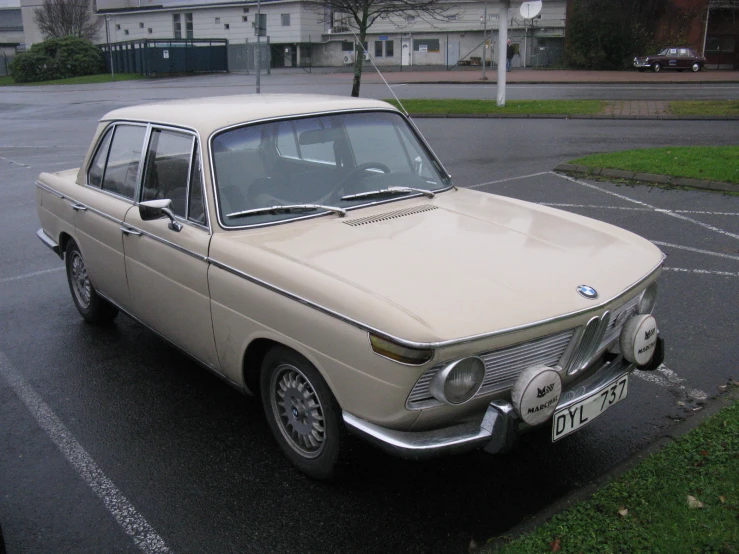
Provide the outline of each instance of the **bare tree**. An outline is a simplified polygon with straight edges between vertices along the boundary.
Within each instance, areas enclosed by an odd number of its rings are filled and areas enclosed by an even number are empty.
[[[356,29],[356,38],[359,43],[358,47],[360,55],[355,56],[354,63],[354,75],[351,95],[355,97],[359,96],[364,57],[362,54],[368,29],[381,17],[390,21],[400,28],[407,26],[409,18],[422,18],[441,21],[443,16],[454,6],[445,0],[306,0],[305,4],[308,8],[323,14],[321,21],[326,22],[334,21],[344,18],[349,30]]]
[[[74,36],[90,40],[94,38],[103,22],[94,16],[90,4],[90,0],[44,0],[42,6],[34,10],[34,21],[46,38],[59,38],[67,36]]]

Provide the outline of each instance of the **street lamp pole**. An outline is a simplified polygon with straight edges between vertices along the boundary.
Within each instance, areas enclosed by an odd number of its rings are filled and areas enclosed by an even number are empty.
[[[508,25],[508,18],[509,0],[499,2],[500,15],[499,16],[499,40],[497,94],[497,107],[505,107],[506,96],[505,87],[506,87],[507,51]]]
[[[484,15],[483,38],[482,75],[481,80],[487,80],[486,73],[486,63],[487,59],[486,55],[487,51],[487,0],[486,0],[484,7]]]
[[[110,66],[111,70],[111,81],[115,80],[114,79],[113,57],[109,34],[109,26],[110,16],[106,15],[105,17],[106,27],[106,38],[109,55]]]
[[[256,93],[259,94],[260,92],[260,80],[261,58],[261,48],[260,44],[261,34],[261,0],[258,0],[256,29],[257,35],[256,65]]]

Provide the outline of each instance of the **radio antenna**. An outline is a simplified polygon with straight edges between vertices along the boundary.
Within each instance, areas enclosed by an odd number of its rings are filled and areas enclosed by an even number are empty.
[[[352,34],[355,39],[355,43],[359,45],[362,50],[364,54],[366,54],[368,59],[379,75],[406,116],[410,119],[412,118],[402,103],[388,83],[379,69],[374,62],[372,58],[362,42],[359,39],[356,34],[352,30]]]

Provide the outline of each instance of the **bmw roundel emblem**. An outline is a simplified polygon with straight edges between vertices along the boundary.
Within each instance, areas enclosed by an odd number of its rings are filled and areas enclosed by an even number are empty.
[[[598,292],[593,288],[587,285],[579,285],[577,288],[577,292],[582,296],[588,299],[596,299],[598,296]]]

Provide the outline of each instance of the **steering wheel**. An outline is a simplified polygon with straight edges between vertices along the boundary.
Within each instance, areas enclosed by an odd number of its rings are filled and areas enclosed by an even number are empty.
[[[386,165],[379,162],[368,162],[358,165],[353,169],[340,181],[336,190],[338,196],[338,191],[343,191],[342,196],[348,195],[357,192],[356,187],[357,183],[363,179],[358,176],[370,169],[378,169],[386,174],[391,172],[391,169]],[[356,182],[352,183],[356,178]]]

